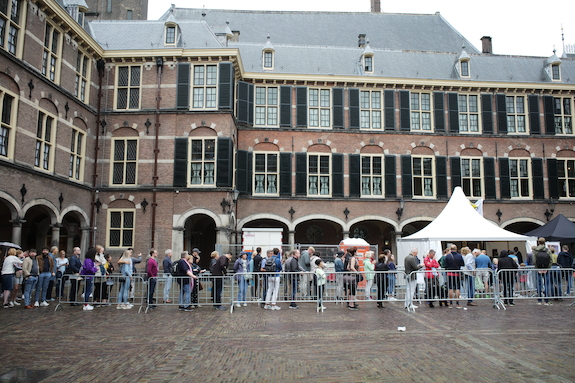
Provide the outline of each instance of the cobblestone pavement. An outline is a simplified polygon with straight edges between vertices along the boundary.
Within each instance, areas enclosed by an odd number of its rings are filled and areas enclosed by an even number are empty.
[[[0,383],[11,382],[288,382],[296,381],[323,382],[355,382],[376,381],[399,382],[575,382],[575,307],[566,301],[549,306],[539,306],[533,301],[522,301],[505,311],[493,309],[487,301],[466,310],[421,307],[414,313],[405,312],[400,302],[386,303],[386,309],[377,309],[374,302],[361,302],[359,311],[350,311],[341,305],[329,304],[325,313],[316,313],[313,303],[301,304],[299,310],[290,310],[285,303],[280,311],[263,310],[255,306],[243,307],[234,311],[214,311],[209,305],[187,313],[172,307],[160,307],[146,314],[137,310],[116,310],[115,306],[85,312],[79,307],[67,307],[54,313],[54,305],[30,310],[14,308],[0,311],[0,333],[2,360],[0,367]],[[405,332],[398,332],[398,326],[407,327]]]

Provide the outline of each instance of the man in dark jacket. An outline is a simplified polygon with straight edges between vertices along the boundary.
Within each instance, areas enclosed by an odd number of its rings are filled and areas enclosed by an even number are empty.
[[[424,266],[423,264],[419,263],[417,258],[418,252],[418,248],[413,248],[410,253],[404,260],[404,267],[406,275],[406,290],[405,305],[405,309],[414,309],[419,307],[414,305],[413,304],[413,296],[415,292],[417,284],[416,278],[416,274],[411,274]]]
[[[214,309],[219,310],[227,310],[221,304],[221,296],[223,288],[223,276],[227,275],[227,269],[232,256],[228,253],[218,257],[216,261],[211,270],[212,276],[215,276],[214,281]]]
[[[504,304],[514,305],[513,297],[514,293],[513,287],[514,285],[516,273],[515,271],[518,267],[517,263],[513,259],[509,257],[506,250],[502,250],[499,258],[498,263],[499,277],[503,285],[504,295]]]
[[[544,237],[539,237],[537,243],[537,245],[533,252],[533,259],[536,269],[544,269],[542,270],[536,270],[537,274],[537,294],[539,298],[543,297],[543,288],[545,293],[544,305],[551,305],[548,298],[551,294],[551,279],[549,274],[549,270],[545,270],[551,267],[551,251],[545,246],[546,241]],[[543,299],[538,299],[538,305],[542,305],[542,300]]]
[[[80,259],[81,249],[78,247],[73,247],[73,254],[70,258],[69,263],[69,272],[74,275],[70,277],[70,284],[69,299],[71,303],[71,306],[77,306],[81,304],[76,303],[78,288],[79,290],[79,284],[81,280],[78,280],[80,270],[82,266],[82,263]]]
[[[448,270],[447,275],[447,280],[448,294],[450,299],[454,298],[458,299],[460,295],[461,277],[461,269],[465,264],[464,260],[462,256],[457,250],[457,246],[453,244],[451,247],[451,252],[445,255],[445,269]],[[456,301],[456,308],[461,308],[459,301]],[[452,308],[453,306],[453,302],[454,301],[450,300],[449,307]]]
[[[566,245],[562,245],[562,251],[558,255],[557,262],[561,268],[569,269],[573,267],[574,257],[569,251],[569,247]],[[561,279],[567,281],[567,289],[564,295],[570,295],[572,284],[572,270],[561,270]]]

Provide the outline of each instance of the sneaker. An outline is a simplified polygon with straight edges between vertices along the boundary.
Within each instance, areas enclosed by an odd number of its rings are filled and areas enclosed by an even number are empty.
[[[116,308],[120,310],[120,309],[124,309],[125,305],[121,304],[116,307]]]
[[[348,309],[353,310],[357,310],[360,308],[356,305],[352,306],[349,306]]]
[[[11,306],[7,303],[3,305],[4,309],[7,309],[13,307]]]
[[[55,298],[51,298],[48,300],[52,301],[55,301]]]
[[[172,303],[172,301],[168,299],[163,301],[165,302],[163,303]]]
[[[410,308],[415,309],[419,308],[418,307],[418,306],[412,304],[410,307]]]
[[[456,309],[461,309],[462,307],[458,304],[454,307],[456,307]]]
[[[320,309],[325,310],[328,308],[324,306],[321,306]]]
[[[84,304],[83,310],[86,311],[90,311],[94,309],[94,306],[87,304],[85,306]]]
[[[193,307],[190,305],[184,308],[185,313],[186,312],[190,312],[193,311]]]
[[[272,308],[271,307],[270,305],[266,305],[265,304],[264,309],[268,310]]]
[[[473,302],[469,302],[468,301],[467,306],[477,306],[477,304]]]
[[[515,303],[512,302],[508,304],[511,306],[515,306]]]
[[[237,303],[235,306],[239,308],[240,307],[242,307],[240,303]]]
[[[35,300],[34,307],[39,307],[39,303],[40,302],[36,301]]]
[[[542,305],[542,302],[537,302],[537,305]]]
[[[397,301],[397,298],[396,298],[392,296],[391,295],[388,299],[391,301]]]
[[[550,302],[545,302],[544,304],[545,306],[549,306],[553,304]]]
[[[29,305],[25,306],[25,309],[32,309],[35,307],[32,305]]]
[[[247,307],[247,303],[243,303],[243,307]]]
[[[272,307],[271,305],[271,310],[281,310],[281,307],[274,305]]]
[[[225,311],[226,309],[225,307],[220,305],[221,306],[216,306],[215,309],[221,311]]]
[[[296,305],[290,305],[289,308],[292,309],[298,309],[298,306]]]
[[[125,305],[127,309],[132,309],[130,308],[134,307],[134,305],[129,303]]]
[[[15,306],[19,306],[22,304],[16,301],[12,301],[11,303],[13,307],[15,304]]]
[[[178,307],[180,311],[184,311],[185,310],[185,306],[180,306]]]
[[[14,303],[12,302],[8,302],[8,304],[11,308],[14,307]]]
[[[45,302],[47,301],[42,301],[44,302],[40,303],[40,306],[47,307],[45,306],[49,306],[49,303]]]

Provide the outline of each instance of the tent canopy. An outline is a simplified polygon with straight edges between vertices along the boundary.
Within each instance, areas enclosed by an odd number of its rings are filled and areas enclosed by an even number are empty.
[[[441,213],[429,225],[417,232],[409,236],[399,239],[408,241],[415,240],[444,241],[526,241],[532,239],[527,236],[521,235],[502,229],[481,216],[471,205],[464,193],[461,187],[456,187],[449,201]]]
[[[575,223],[571,221],[561,214],[560,214],[545,225],[526,233],[526,235],[540,237],[544,237],[548,241],[575,242]]]

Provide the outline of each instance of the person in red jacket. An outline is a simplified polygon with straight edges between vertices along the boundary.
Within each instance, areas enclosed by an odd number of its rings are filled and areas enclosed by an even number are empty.
[[[148,307],[152,309],[158,307],[152,304],[155,302],[153,301],[154,297],[155,289],[157,282],[158,270],[158,266],[157,259],[158,253],[156,249],[151,249],[150,253],[150,257],[148,260],[146,270],[148,281]]]
[[[426,271],[425,275],[426,285],[426,297],[430,308],[434,308],[433,300],[436,295],[440,296],[437,292],[438,288],[438,274],[437,270],[439,267],[439,263],[435,258],[436,250],[430,250],[424,259],[424,263]]]

